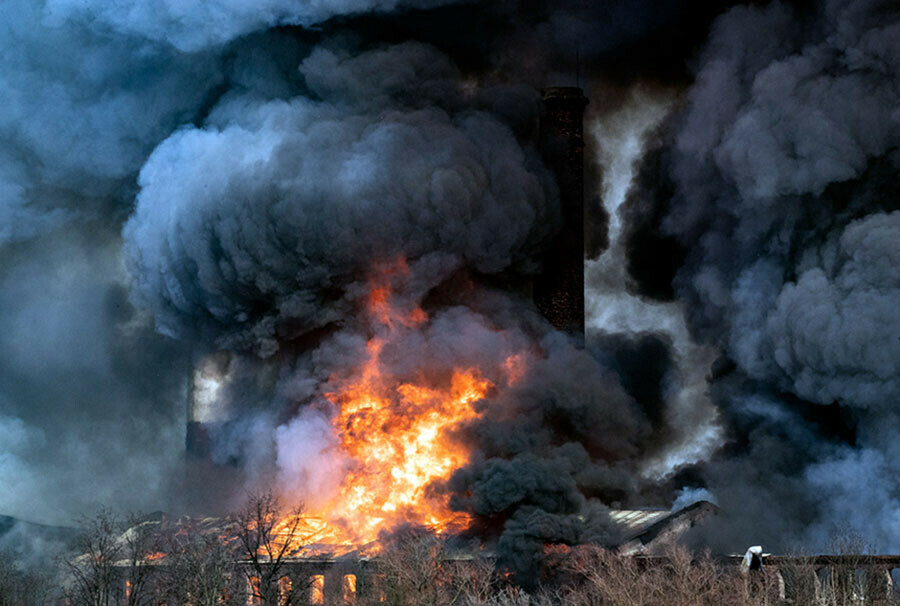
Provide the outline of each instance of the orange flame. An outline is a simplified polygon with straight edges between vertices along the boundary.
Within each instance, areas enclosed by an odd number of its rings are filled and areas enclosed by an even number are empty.
[[[145,556],[145,561],[154,561],[162,559],[166,557],[166,553],[162,552],[154,552],[149,554]]]
[[[379,383],[378,358],[381,344],[377,339],[370,342],[370,359],[359,381],[326,396],[340,408],[334,427],[341,432],[341,449],[355,461],[341,488],[339,497],[328,508],[332,516],[340,518],[347,527],[355,544],[374,541],[380,528],[402,522],[429,525],[440,531],[453,522],[455,515],[426,494],[426,487],[435,480],[444,479],[468,461],[467,448],[448,437],[448,431],[461,422],[477,415],[472,405],[486,394],[492,385],[473,368],[453,372],[449,387],[439,388],[408,383],[401,384],[391,389]]]
[[[339,447],[350,463],[336,496],[304,517],[301,536],[314,536],[317,543],[363,546],[377,540],[379,531],[404,523],[425,525],[438,532],[461,527],[469,521],[464,515],[451,511],[444,499],[429,493],[428,487],[437,481],[448,480],[453,471],[468,463],[470,454],[466,446],[454,438],[452,431],[463,422],[476,418],[479,414],[474,405],[488,394],[493,385],[477,368],[455,368],[449,378],[424,377],[414,382],[400,382],[381,366],[381,353],[386,341],[395,331],[418,327],[428,321],[428,316],[421,308],[403,309],[394,304],[390,280],[404,277],[410,270],[401,260],[381,271],[367,298],[368,315],[381,332],[367,342],[367,360],[349,380],[331,379],[334,389],[324,395],[337,409],[331,423],[339,439]],[[524,374],[525,362],[523,356],[515,355],[498,364],[498,372],[511,384]]]

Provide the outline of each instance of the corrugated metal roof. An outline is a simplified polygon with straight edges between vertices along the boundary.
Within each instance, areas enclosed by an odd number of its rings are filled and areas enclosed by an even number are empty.
[[[668,509],[633,509],[629,510],[613,510],[609,512],[612,519],[626,530],[626,534],[632,536],[638,534],[655,523],[672,514],[672,511]]]

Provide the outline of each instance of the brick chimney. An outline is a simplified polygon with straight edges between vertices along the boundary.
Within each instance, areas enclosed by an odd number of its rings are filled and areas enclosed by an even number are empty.
[[[556,177],[559,189],[562,226],[545,253],[543,271],[533,282],[533,299],[540,312],[558,329],[570,334],[580,348],[584,346],[584,205],[583,201],[584,165],[583,113],[588,101],[579,87],[553,87],[542,90],[543,110],[540,127],[540,151],[545,163]]]

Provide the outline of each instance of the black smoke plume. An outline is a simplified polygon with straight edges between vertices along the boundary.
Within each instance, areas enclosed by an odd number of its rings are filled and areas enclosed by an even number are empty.
[[[815,7],[778,5],[735,8],[715,22],[683,109],[666,123],[642,165],[637,185],[628,202],[630,257],[635,290],[649,296],[685,300],[692,334],[720,348],[721,358],[710,388],[730,430],[726,447],[702,467],[707,488],[716,495],[726,514],[715,531],[722,546],[753,536],[778,550],[800,541],[821,547],[835,528],[855,531],[882,549],[897,549],[898,536],[888,529],[897,512],[896,487],[886,467],[895,447],[887,438],[896,428],[894,405],[898,395],[897,270],[898,201],[896,183],[899,138],[897,73],[899,54],[900,11],[886,2],[827,2]],[[685,259],[678,267],[653,263],[648,247],[669,258]]]
[[[472,451],[472,461],[432,492],[475,518],[470,533],[493,544],[513,570],[532,574],[548,543],[616,542],[608,508],[685,502],[692,495],[713,495],[725,513],[700,541],[730,552],[762,541],[770,551],[797,541],[822,543],[834,523],[849,525],[885,548],[897,548],[898,486],[892,478],[900,371],[898,149],[900,138],[900,13],[891,2],[652,2],[365,0],[230,2],[10,0],[1,19],[0,220],[0,512],[57,524],[110,500],[123,507],[217,513],[248,487],[274,482],[299,499],[330,492],[342,476],[325,395],[333,380],[365,360],[367,339],[383,338],[382,362],[398,381],[478,366],[501,386],[500,361],[519,353],[528,364],[520,382],[493,390],[479,405],[482,417],[456,430]],[[541,86],[582,85],[588,94],[586,204],[588,347],[579,351],[537,314],[526,289],[559,222],[556,184],[536,148]],[[228,370],[215,402],[227,414],[209,425],[209,461],[184,459],[185,413],[196,367],[225,350]],[[377,271],[388,274],[394,304],[401,310],[424,309],[428,322],[386,331],[364,309]]]

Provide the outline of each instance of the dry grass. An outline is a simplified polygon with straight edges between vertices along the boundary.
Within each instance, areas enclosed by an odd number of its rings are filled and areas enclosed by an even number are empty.
[[[777,586],[770,577],[763,575],[742,575],[734,566],[724,567],[706,554],[696,558],[683,548],[673,548],[662,557],[651,559],[622,557],[598,547],[587,546],[576,549],[566,566],[575,579],[563,592],[563,604],[574,606],[717,606],[725,604],[740,606],[762,606],[774,603],[777,599]]]

